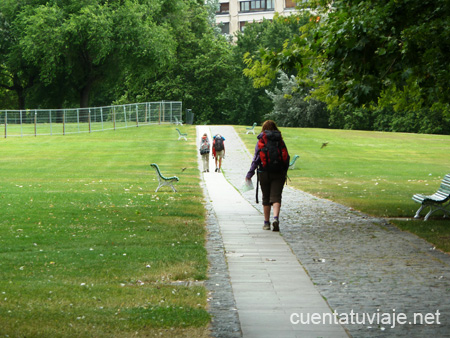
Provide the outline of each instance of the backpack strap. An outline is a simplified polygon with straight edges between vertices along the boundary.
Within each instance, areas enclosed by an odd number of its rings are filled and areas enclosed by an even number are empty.
[[[256,191],[256,203],[259,204],[258,195],[259,178],[259,174],[257,172],[257,176]]]

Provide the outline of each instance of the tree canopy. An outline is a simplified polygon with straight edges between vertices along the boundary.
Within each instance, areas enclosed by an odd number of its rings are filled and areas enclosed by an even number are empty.
[[[435,132],[450,133],[450,102],[449,98],[450,76],[450,28],[448,24],[450,17],[450,5],[449,1],[396,0],[346,1],[316,0],[298,5],[307,13],[310,22],[291,38],[281,51],[266,50],[257,55],[247,56],[247,74],[253,78],[256,86],[264,85],[275,79],[276,70],[281,70],[296,75],[299,86],[312,86],[311,96],[327,103],[331,113],[330,122],[333,127],[403,131]]]
[[[450,133],[450,3],[445,0],[312,0],[298,3],[299,11],[287,17],[275,15],[274,19],[250,23],[231,40],[219,34],[213,22],[217,0],[94,0],[87,1],[65,0],[2,0],[0,4],[0,95],[2,108],[48,108],[79,107],[148,101],[179,100],[194,112],[197,122],[246,124],[259,123],[269,116],[285,125],[435,133]]]

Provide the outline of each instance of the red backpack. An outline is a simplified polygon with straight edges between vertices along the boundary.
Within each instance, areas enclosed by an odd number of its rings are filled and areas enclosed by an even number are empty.
[[[261,171],[276,172],[288,171],[290,158],[288,151],[279,131],[266,130],[258,140],[258,149],[260,150],[260,154],[261,164],[260,169]]]

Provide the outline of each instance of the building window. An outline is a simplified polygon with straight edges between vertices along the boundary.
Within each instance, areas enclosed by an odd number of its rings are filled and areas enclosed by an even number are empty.
[[[273,10],[274,8],[274,0],[253,0],[249,1],[241,1],[240,4],[240,11],[242,12],[257,11],[262,11]]]
[[[224,14],[229,13],[229,3],[220,3],[220,7],[218,11],[218,12],[215,13],[217,14]]]
[[[221,29],[221,33],[224,34],[229,34],[230,32],[230,24],[227,22],[223,22],[225,23],[220,23],[219,26]]]
[[[245,28],[245,26],[247,22],[243,21],[242,21],[240,22],[239,23],[239,28],[241,32],[243,32]]]
[[[296,5],[294,0],[285,0],[285,8],[295,8]]]

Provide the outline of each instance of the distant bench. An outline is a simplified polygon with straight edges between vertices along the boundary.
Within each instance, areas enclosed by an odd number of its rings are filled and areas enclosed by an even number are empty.
[[[175,116],[174,115],[175,125],[181,125],[182,126],[183,125],[182,121],[178,120],[179,119]]]
[[[178,139],[179,140],[183,138],[187,141],[187,133],[181,133],[181,132],[177,127],[176,129],[177,131],[179,136]]]
[[[291,169],[291,170],[295,168],[295,166],[296,162],[299,157],[299,155],[295,155],[289,164],[289,169]]]
[[[415,194],[412,198],[414,201],[421,204],[415,215],[415,218],[419,218],[420,212],[426,207],[430,207],[430,211],[425,216],[424,220],[428,220],[431,214],[438,210],[444,211],[445,215],[450,215],[450,208],[449,210],[450,202],[450,174],[447,174],[442,181],[440,186],[436,193],[430,196],[419,194]]]
[[[159,192],[157,191],[163,186],[170,186],[175,193],[176,191],[176,190],[173,184],[179,181],[179,178],[175,176],[169,177],[167,177],[163,176],[160,170],[158,165],[154,163],[152,163],[151,166],[155,169],[159,184],[155,192]]]
[[[251,132],[254,134],[255,134],[254,130],[257,124],[256,122],[255,122],[252,127],[246,127],[247,132],[245,133],[248,134]]]

